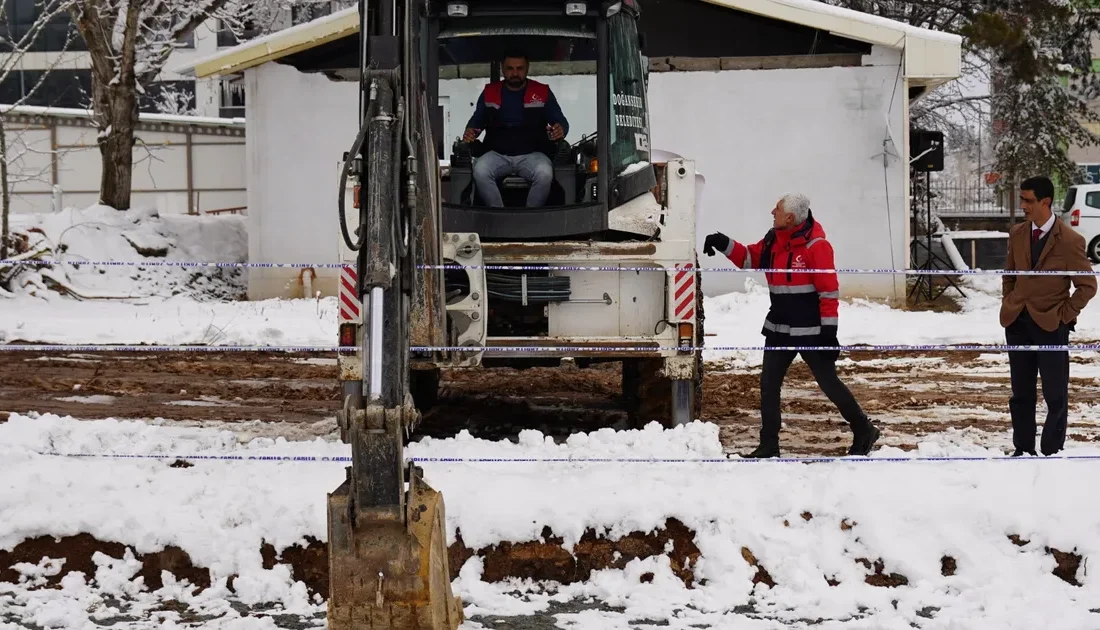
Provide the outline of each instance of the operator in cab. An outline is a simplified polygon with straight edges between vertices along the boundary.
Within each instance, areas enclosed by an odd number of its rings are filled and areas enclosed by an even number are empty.
[[[502,178],[513,175],[521,176],[530,186],[526,203],[527,207],[542,207],[547,200],[553,179],[553,165],[548,153],[553,153],[554,143],[566,136],[570,127],[553,93],[547,85],[528,78],[529,61],[524,53],[508,52],[502,63],[503,81],[490,83],[483,89],[462,139],[466,143],[472,142],[482,131],[486,132],[484,143],[488,151],[474,161],[473,174],[477,192],[484,204],[491,207],[503,207],[503,201],[496,183]]]

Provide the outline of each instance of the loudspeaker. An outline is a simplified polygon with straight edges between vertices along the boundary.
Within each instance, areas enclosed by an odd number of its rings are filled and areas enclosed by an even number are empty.
[[[944,137],[942,132],[910,129],[910,152],[911,168],[917,172],[943,171],[944,167]]]

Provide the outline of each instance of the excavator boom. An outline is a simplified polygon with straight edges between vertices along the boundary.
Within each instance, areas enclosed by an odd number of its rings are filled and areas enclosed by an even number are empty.
[[[351,461],[344,483],[328,496],[328,522],[330,589],[327,625],[333,630],[389,629],[454,630],[462,621],[461,603],[451,594],[442,496],[425,483],[420,468],[404,465],[403,444],[419,417],[409,390],[410,305],[424,276],[417,273],[418,247],[410,232],[417,217],[431,214],[432,194],[419,195],[417,164],[429,143],[413,141],[424,136],[424,102],[418,95],[419,64],[415,61],[415,33],[409,23],[419,23],[412,2],[360,1],[360,128],[341,174],[340,215],[342,236],[348,249],[356,253],[356,293],[364,307],[364,320],[353,339],[363,360],[361,380],[345,390],[344,406],[337,415],[342,437],[351,447]],[[353,234],[348,231],[345,192],[348,177],[358,183],[358,222]],[[422,224],[416,236],[426,238]]]

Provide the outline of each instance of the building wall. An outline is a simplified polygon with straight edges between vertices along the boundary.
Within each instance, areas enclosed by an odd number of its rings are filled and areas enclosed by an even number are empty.
[[[249,219],[249,260],[253,262],[307,262],[334,263],[340,260],[340,234],[337,219],[337,196],[339,168],[342,154],[350,150],[358,127],[357,107],[358,85],[350,82],[334,82],[318,74],[304,74],[282,64],[268,63],[245,71],[246,111],[250,132],[246,137]],[[250,269],[248,292],[250,299],[300,296],[300,287],[296,284],[301,270],[281,269]],[[318,269],[314,288],[328,295],[335,295],[337,274],[332,269]]]
[[[898,76],[899,52],[876,49],[863,67],[650,74],[650,116],[653,146],[695,159],[707,183],[697,222],[699,252],[707,234],[717,230],[745,243],[760,240],[771,225],[770,211],[784,192],[797,191],[809,196],[815,218],[822,224],[835,250],[837,267],[905,269],[908,258],[908,207],[907,160],[890,157],[885,168],[882,153],[887,133],[887,112],[897,146],[891,149],[893,155],[909,155],[902,136],[907,128],[904,83]],[[904,299],[904,275],[841,275],[842,294]],[[706,294],[724,293],[742,287],[746,274],[715,272],[703,275],[703,287]],[[701,255],[701,265],[732,267],[727,261]]]
[[[144,125],[135,132],[132,204],[153,207],[164,213],[204,212],[218,209],[246,206],[245,171],[245,139],[238,128],[235,135],[203,133],[201,129],[185,124]],[[96,129],[84,123],[84,119],[61,116],[14,116],[6,113],[5,130],[9,159],[12,213],[38,213],[51,211],[56,203],[55,190],[60,191],[60,205],[81,207],[98,203],[102,161],[96,141]]]
[[[692,158],[708,181],[698,219],[699,251],[707,233],[719,229],[739,240],[754,241],[762,237],[770,223],[769,212],[781,194],[794,189],[808,194],[836,249],[838,265],[846,267],[904,268],[907,262],[907,186],[905,161],[892,156],[883,168],[887,112],[899,147],[891,153],[905,155],[905,82],[898,77],[900,53],[876,49],[863,67],[654,73],[650,75],[650,112],[654,147]],[[357,87],[271,63],[246,71],[250,133],[248,137],[250,229],[250,261],[337,263],[341,254],[336,209],[339,159],[349,149],[356,130]],[[590,76],[540,77],[553,88],[571,122],[570,141],[595,130],[594,78]],[[448,109],[445,148],[461,135],[485,79],[453,79],[442,82],[440,91]],[[248,293],[252,299],[298,295],[298,270],[253,269]],[[905,277],[850,275],[840,279],[844,294],[903,299]],[[703,278],[705,291],[710,295],[742,289],[746,274],[712,273]],[[335,274],[319,270],[315,288],[329,293],[335,290]],[[702,255],[703,266],[732,266]]]

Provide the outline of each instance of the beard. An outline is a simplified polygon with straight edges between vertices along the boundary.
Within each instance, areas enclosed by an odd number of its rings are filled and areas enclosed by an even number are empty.
[[[517,88],[523,85],[525,79],[514,77],[506,79],[505,81],[508,86],[513,88]]]

